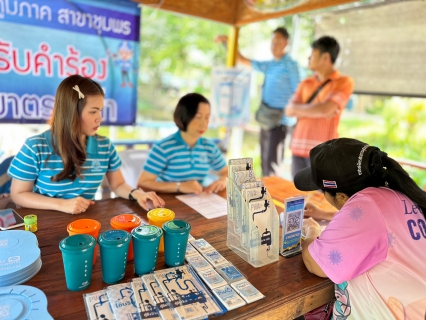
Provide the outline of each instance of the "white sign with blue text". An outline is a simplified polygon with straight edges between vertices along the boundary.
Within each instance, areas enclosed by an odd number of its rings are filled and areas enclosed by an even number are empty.
[[[215,126],[219,126],[221,125],[229,127],[238,126],[248,123],[249,119],[250,87],[250,70],[235,68],[217,67],[212,69],[212,83],[211,106],[211,118],[210,123]]]

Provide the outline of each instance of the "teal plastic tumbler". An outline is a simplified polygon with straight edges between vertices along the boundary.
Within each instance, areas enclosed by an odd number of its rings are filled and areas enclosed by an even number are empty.
[[[128,251],[131,239],[131,235],[127,232],[123,230],[109,230],[98,236],[98,241],[100,249],[102,270],[102,277],[103,281],[109,284],[115,284],[124,278],[126,270]]]
[[[160,240],[163,234],[162,229],[156,226],[148,225],[143,225],[133,229],[132,232],[133,241],[134,259],[135,274],[139,275],[138,276],[149,273],[155,269],[156,265]]]
[[[191,228],[190,224],[182,220],[174,220],[163,223],[164,241],[165,263],[168,267],[180,266],[184,264],[186,249],[189,235]]]
[[[83,290],[89,287],[91,282],[94,251],[96,244],[96,240],[93,236],[85,234],[77,234],[65,238],[60,242],[59,247],[62,253],[66,282],[67,288],[72,291],[78,291]]]

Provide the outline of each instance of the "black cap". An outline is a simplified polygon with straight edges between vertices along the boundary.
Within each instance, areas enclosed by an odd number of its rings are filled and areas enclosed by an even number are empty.
[[[376,150],[381,150],[377,148],[355,139],[345,138],[340,138],[327,141],[311,149],[310,154],[311,167],[306,168],[300,171],[295,175],[294,180],[296,188],[303,191],[309,191],[321,189],[338,192],[346,190],[365,181],[371,177],[369,165],[369,161],[371,153]]]

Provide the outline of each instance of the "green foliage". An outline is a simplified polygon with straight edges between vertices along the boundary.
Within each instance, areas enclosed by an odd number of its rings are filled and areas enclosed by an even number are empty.
[[[224,64],[226,57],[226,50],[214,42],[215,35],[228,33],[228,28],[224,25],[205,20],[179,15],[144,7],[142,11],[140,67],[140,76],[138,89],[139,105],[139,117],[144,119],[167,120],[172,120],[170,113],[174,108],[179,97],[189,92],[195,91],[204,94],[208,93],[210,86],[210,74],[211,66]]]
[[[193,69],[197,69],[201,72],[209,71],[211,65],[224,61],[225,57],[225,53],[218,45],[214,43],[214,38],[216,34],[227,32],[227,28],[223,25],[204,20],[169,13],[147,8],[143,8],[142,15],[141,34],[142,38],[141,45],[141,70],[159,79],[161,73],[170,72],[177,76],[185,76],[187,71]]]
[[[357,118],[352,115],[343,117],[340,123],[339,130],[339,136],[352,137],[376,146],[388,153],[392,158],[408,159],[421,162],[425,162],[426,156],[426,99],[420,99],[396,97],[389,98],[377,97],[367,109],[367,114]],[[426,171],[412,168],[406,167],[413,179],[421,186],[426,186]]]

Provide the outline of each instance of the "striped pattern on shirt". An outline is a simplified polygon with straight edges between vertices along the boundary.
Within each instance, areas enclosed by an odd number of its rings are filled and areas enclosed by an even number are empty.
[[[53,152],[53,148],[51,144],[51,131],[49,130],[41,134],[28,138],[21,149],[14,158],[9,169],[8,174],[13,178],[18,180],[34,182],[33,192],[52,197],[68,199],[81,196],[87,199],[93,199],[97,190],[101,183],[104,176],[107,171],[115,171],[119,169],[121,165],[121,161],[113,145],[109,139],[105,137],[99,136],[88,137],[86,149],[87,158],[83,165],[82,179],[78,177],[73,181],[67,179],[56,182],[51,181],[51,177],[62,171],[64,167],[61,157]]]
[[[278,61],[274,60],[266,61],[259,61],[251,60],[251,65],[254,70],[261,72],[265,74],[264,83],[262,90],[262,101],[272,108],[282,109],[283,110],[295,92],[300,81],[299,67],[296,61],[292,60],[288,54],[286,54]],[[283,116],[281,123],[287,125],[295,125],[295,118],[291,118]]]
[[[174,182],[196,180],[200,183],[208,176],[210,169],[218,171],[225,167],[226,163],[220,151],[215,144],[211,140],[200,137],[192,149],[185,143],[180,134],[180,130],[175,133],[156,143],[151,150],[146,163],[143,169],[158,176],[156,181],[165,182]]]

